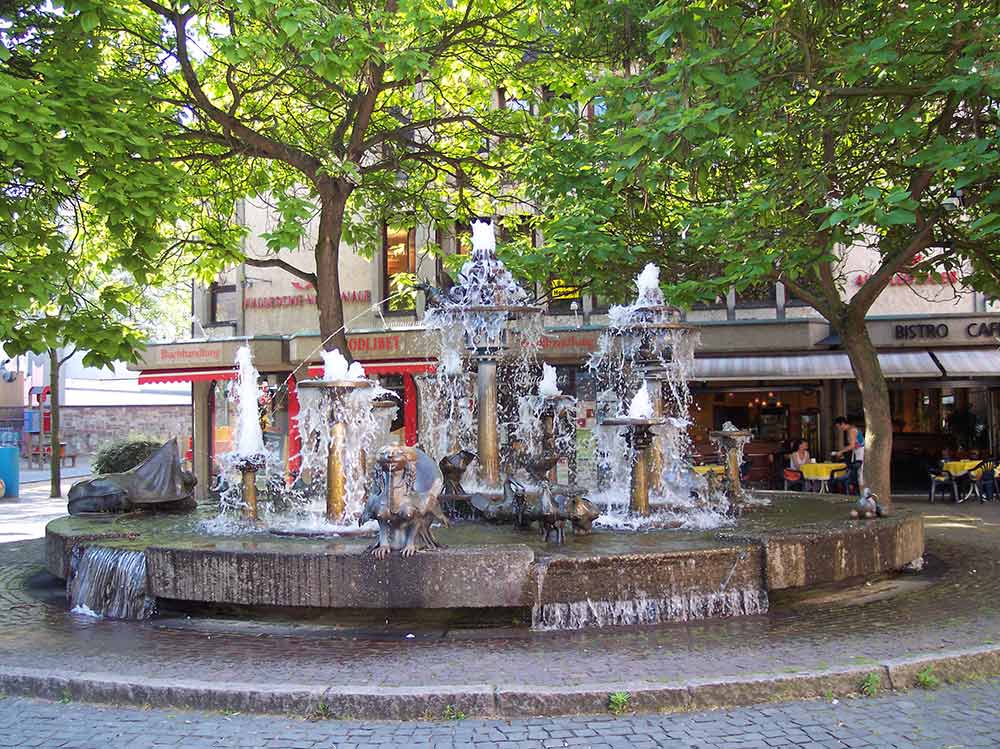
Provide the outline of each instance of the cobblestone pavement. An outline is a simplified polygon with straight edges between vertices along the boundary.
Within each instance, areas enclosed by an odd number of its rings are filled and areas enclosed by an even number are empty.
[[[508,686],[567,687],[614,683],[670,685],[696,678],[746,678],[764,674],[790,674],[862,666],[890,659],[1000,643],[1000,505],[924,505],[929,553],[937,570],[903,579],[895,596],[778,603],[767,616],[642,628],[565,633],[532,633],[522,630],[431,630],[406,639],[406,631],[346,632],[303,626],[261,626],[240,621],[152,620],[145,623],[96,621],[68,614],[60,586],[42,570],[42,540],[0,544],[0,668],[45,669],[73,675],[99,674],[166,680],[204,679],[213,683],[337,687]]]
[[[703,713],[644,716],[585,716],[505,721],[460,719],[399,723],[350,721],[109,707],[9,698],[0,700],[0,747],[61,747],[79,749],[178,747],[185,749],[209,749],[215,747],[258,747],[268,749],[350,748],[380,746],[407,747],[462,747],[526,749],[530,747],[684,747],[733,747],[767,749],[774,747],[847,747],[957,749],[1000,746],[1000,679],[961,686],[839,701],[810,701]]]

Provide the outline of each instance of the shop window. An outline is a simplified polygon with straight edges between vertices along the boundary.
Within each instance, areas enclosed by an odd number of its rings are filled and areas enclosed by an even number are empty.
[[[411,287],[416,271],[416,248],[415,244],[416,234],[415,229],[383,226],[383,264],[382,296],[387,311],[398,312],[407,312],[415,309],[415,296]]]
[[[210,308],[210,325],[229,325],[237,323],[239,316],[239,301],[235,285],[221,285],[213,283],[209,286]]]

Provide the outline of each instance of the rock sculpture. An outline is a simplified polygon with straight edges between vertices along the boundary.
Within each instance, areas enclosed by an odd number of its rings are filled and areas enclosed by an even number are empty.
[[[443,548],[433,537],[431,526],[435,519],[447,527],[448,521],[439,504],[439,499],[444,483],[443,475],[438,465],[423,451],[413,447],[387,446],[380,450],[376,459],[366,505],[359,519],[359,524],[375,519],[379,524],[378,541],[368,549],[377,559],[384,559],[395,549],[405,558],[421,550]]]
[[[192,473],[182,468],[176,439],[172,439],[159,448],[142,463],[126,472],[101,475],[74,483],[68,494],[68,512],[72,515],[95,513],[117,513],[137,510],[164,511],[190,510],[196,506],[193,494],[197,481]]]

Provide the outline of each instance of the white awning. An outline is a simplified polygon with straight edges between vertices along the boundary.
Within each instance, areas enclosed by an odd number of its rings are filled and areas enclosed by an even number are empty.
[[[1000,351],[992,348],[970,350],[938,350],[933,353],[949,377],[1000,377]]]
[[[847,354],[838,352],[800,355],[755,356],[735,357],[705,357],[696,359],[693,379],[707,381],[800,380],[826,380],[855,379]],[[927,352],[879,353],[879,359],[886,376],[890,378],[938,378],[943,374]]]

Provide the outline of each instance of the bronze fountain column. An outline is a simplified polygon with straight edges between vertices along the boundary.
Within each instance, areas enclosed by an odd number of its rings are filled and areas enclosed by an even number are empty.
[[[329,408],[331,426],[327,457],[326,508],[326,518],[332,522],[338,521],[343,517],[346,505],[346,477],[344,469],[344,452],[346,440],[346,425],[338,413],[344,398],[357,389],[372,387],[373,381],[360,379],[358,380],[305,380],[298,384],[300,388],[319,388]]]

